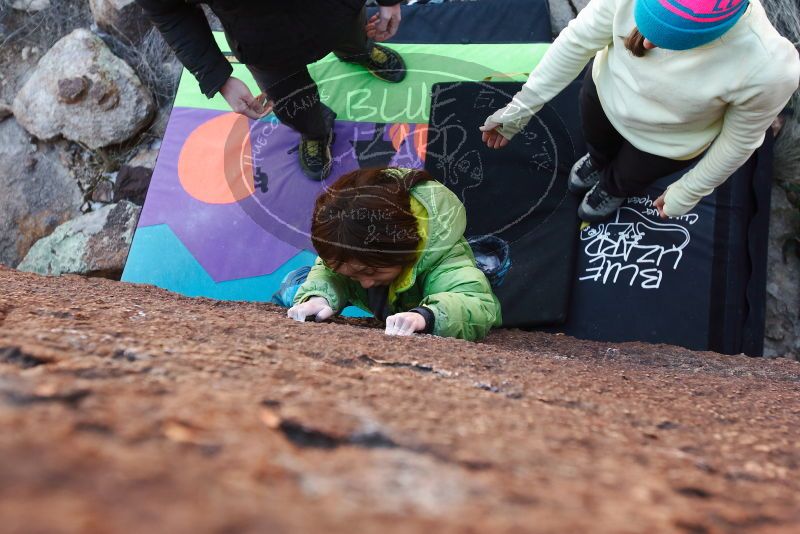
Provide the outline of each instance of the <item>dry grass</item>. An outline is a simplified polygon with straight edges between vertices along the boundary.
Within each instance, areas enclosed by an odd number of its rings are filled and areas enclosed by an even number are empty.
[[[765,9],[772,23],[780,33],[789,39],[796,46],[800,46],[800,4],[795,0],[760,0]]]
[[[125,60],[134,70],[145,86],[150,89],[159,108],[169,103],[173,100],[178,84],[181,71],[181,66],[171,49],[159,32],[155,28],[151,28],[139,42],[131,42],[118,37],[100,33],[106,43],[115,54]]]
[[[62,37],[77,28],[91,26],[92,18],[87,0],[50,0],[51,7],[38,12],[27,13],[9,8],[12,0],[0,0],[0,49],[11,44],[19,44],[47,50]]]
[[[8,55],[0,64],[19,61],[19,51],[24,47],[37,48],[43,54],[61,38],[78,28],[91,28],[102,38],[115,55],[119,56],[131,66],[143,83],[152,93],[159,109],[168,110],[177,89],[181,68],[173,53],[158,31],[152,29],[137,43],[104,33],[93,27],[93,19],[87,0],[50,0],[51,7],[39,12],[28,13],[10,8],[11,0],[0,0],[0,55],[4,52]],[[146,131],[120,145],[92,152],[83,146],[82,150],[89,153],[88,167],[99,169],[91,174],[116,170],[140,144],[149,142],[161,136],[159,131]]]

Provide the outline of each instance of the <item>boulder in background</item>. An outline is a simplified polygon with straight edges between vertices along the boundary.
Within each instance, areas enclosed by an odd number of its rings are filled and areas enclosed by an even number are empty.
[[[50,235],[37,242],[18,266],[19,270],[49,275],[76,274],[99,276],[118,279],[122,272],[132,240],[140,211],[139,207],[127,201],[104,206],[97,210],[80,216],[61,225]]]
[[[783,245],[800,234],[800,211],[789,203],[786,193],[780,186],[773,186],[768,253],[767,298],[765,342],[764,352],[765,356],[792,356],[800,360],[800,275],[800,258],[790,248]]]
[[[58,225],[80,214],[80,207],[83,201],[80,189],[68,170],[61,161],[59,150],[55,147],[37,145],[23,128],[19,126],[13,117],[0,121],[0,222],[0,264],[15,267],[36,241],[50,233]]]
[[[155,165],[159,150],[159,144],[141,150],[129,160],[127,164],[121,167],[118,173],[114,184],[113,201],[127,200],[139,205],[143,205]]]
[[[589,0],[548,0],[551,14],[551,27],[554,35],[558,35],[577,14],[581,10],[588,4]]]
[[[13,0],[11,3],[11,7],[17,10],[29,12],[37,12],[45,9],[50,7],[50,0]]]
[[[155,108],[152,97],[129,65],[112,53],[99,37],[84,29],[78,29],[61,39],[43,56],[35,70],[16,96],[13,106],[15,118],[34,136],[46,140],[60,136],[82,143],[92,149],[119,143],[132,137],[150,122]]]
[[[151,27],[142,10],[134,0],[90,0],[89,4],[95,23],[99,29],[124,40],[131,44],[138,42]]]

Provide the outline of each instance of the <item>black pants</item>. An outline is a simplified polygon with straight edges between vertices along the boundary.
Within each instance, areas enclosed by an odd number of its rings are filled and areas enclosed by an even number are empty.
[[[659,179],[686,168],[702,156],[689,160],[675,160],[651,154],[637,149],[620,134],[609,121],[600,103],[592,77],[590,64],[588,68],[580,94],[582,128],[593,163],[603,171],[601,186],[610,194],[617,197],[629,197],[642,191]]]
[[[322,103],[316,84],[311,77],[305,65],[290,69],[262,69],[255,65],[247,65],[260,89],[273,101],[275,114],[281,121],[309,139],[321,139],[326,137],[332,128],[335,117],[335,113]],[[368,38],[365,31],[366,17],[366,9],[362,9],[360,13],[354,18],[352,26],[343,32],[343,39],[333,52],[339,59],[349,62],[360,62],[368,59],[373,43]]]

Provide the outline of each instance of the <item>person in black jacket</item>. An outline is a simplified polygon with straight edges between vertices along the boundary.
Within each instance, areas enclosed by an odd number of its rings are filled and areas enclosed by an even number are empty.
[[[201,90],[209,99],[219,91],[233,110],[254,119],[260,118],[273,109],[278,118],[301,134],[299,151],[300,166],[309,178],[321,180],[327,176],[331,165],[330,147],[335,113],[321,102],[317,88],[305,65],[320,59],[332,51],[342,60],[363,65],[376,77],[389,82],[400,82],[406,75],[405,65],[399,54],[374,42],[390,38],[397,30],[400,20],[400,0],[378,0],[380,11],[367,22],[364,0],[314,0],[292,1],[264,0],[136,0],[184,65],[198,80]],[[260,102],[242,81],[232,76],[233,69],[215,42],[200,3],[206,3],[221,22],[232,51],[238,60],[247,66],[261,89],[271,102]]]

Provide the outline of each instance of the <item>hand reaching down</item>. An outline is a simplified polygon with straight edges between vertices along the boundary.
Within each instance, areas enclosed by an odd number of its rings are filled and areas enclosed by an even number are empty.
[[[484,125],[479,128],[482,133],[482,140],[486,143],[489,148],[499,149],[505,147],[510,141],[500,133],[497,129],[501,124],[490,121],[487,121]]]
[[[325,298],[321,297],[312,297],[300,304],[295,305],[288,310],[287,316],[295,321],[304,322],[308,316],[315,316],[315,322],[321,322],[326,320],[333,316],[334,312]]]
[[[654,202],[654,205],[658,211],[661,218],[666,220],[668,217],[664,211],[665,199],[665,194],[661,194]]]
[[[393,335],[408,336],[418,331],[423,331],[426,327],[426,323],[425,319],[421,314],[414,312],[403,312],[389,316],[386,320],[386,335]]]
[[[401,9],[399,4],[392,6],[381,6],[378,12],[370,18],[366,26],[366,31],[369,38],[379,42],[387,40],[394,36],[398,30],[401,18]]]
[[[234,77],[230,77],[222,87],[220,92],[233,111],[254,120],[258,120],[268,114],[272,109],[272,103],[263,95],[255,97],[245,83]]]

